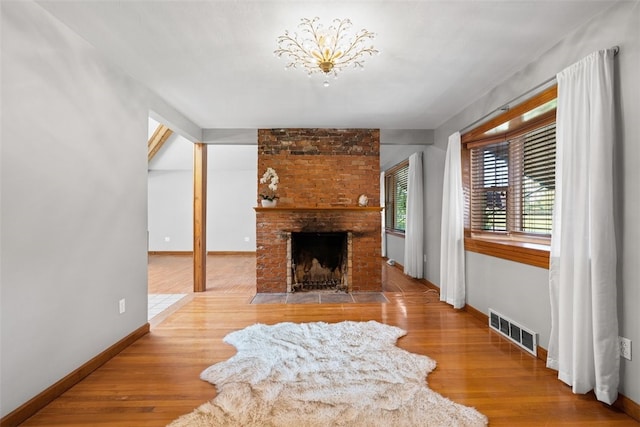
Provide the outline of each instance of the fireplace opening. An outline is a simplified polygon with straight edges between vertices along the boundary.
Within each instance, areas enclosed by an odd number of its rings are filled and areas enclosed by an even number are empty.
[[[344,232],[291,232],[290,256],[291,264],[291,291],[327,290],[348,291],[347,275],[348,257],[348,233]]]

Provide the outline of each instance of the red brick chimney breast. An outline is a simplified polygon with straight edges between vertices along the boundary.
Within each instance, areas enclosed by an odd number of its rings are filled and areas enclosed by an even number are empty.
[[[381,291],[381,220],[379,186],[380,173],[379,146],[379,129],[262,129],[258,130],[258,180],[269,166],[279,175],[277,208],[256,208],[257,282],[257,292],[287,292],[287,243],[290,232],[351,232],[353,239],[351,258],[352,262],[349,287],[349,291]],[[369,202],[367,207],[358,206],[359,194],[367,195]],[[259,185],[259,190],[265,185]]]

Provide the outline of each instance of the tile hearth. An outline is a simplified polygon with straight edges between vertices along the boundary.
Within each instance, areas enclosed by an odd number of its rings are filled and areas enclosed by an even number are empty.
[[[252,300],[250,304],[328,304],[335,303],[339,304],[346,303],[388,303],[389,301],[382,292],[360,292],[346,293],[324,292],[302,292],[298,293],[257,293]]]

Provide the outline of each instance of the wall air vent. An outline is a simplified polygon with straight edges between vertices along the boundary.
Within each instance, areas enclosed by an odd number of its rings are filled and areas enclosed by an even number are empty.
[[[531,354],[537,357],[537,333],[531,331],[517,323],[503,316],[492,309],[489,309],[489,327],[515,343]]]

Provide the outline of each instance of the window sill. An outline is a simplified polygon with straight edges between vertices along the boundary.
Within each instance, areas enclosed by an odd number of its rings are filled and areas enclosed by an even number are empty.
[[[491,237],[478,237],[474,236],[465,238],[465,250],[496,257],[546,269],[549,269],[549,246],[545,244],[527,242]]]
[[[397,230],[389,229],[385,229],[385,233],[388,235],[391,235],[402,238],[405,238],[405,233]]]

